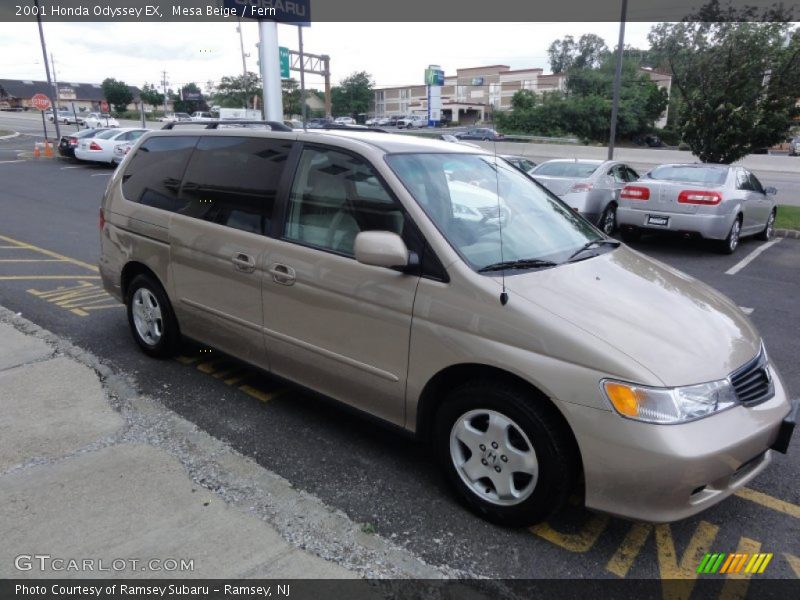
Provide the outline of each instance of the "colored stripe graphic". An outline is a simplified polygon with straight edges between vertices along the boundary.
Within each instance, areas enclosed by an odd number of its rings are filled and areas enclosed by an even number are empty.
[[[773,553],[758,553],[754,554],[744,553],[706,553],[699,565],[696,572],[703,574],[737,574],[744,570],[744,573],[753,574],[762,574],[773,557]]]

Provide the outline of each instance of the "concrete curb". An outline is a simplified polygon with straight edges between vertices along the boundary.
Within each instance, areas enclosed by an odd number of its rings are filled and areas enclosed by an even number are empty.
[[[780,229],[776,229],[774,233],[775,237],[781,237],[793,239],[800,239],[800,230]]]
[[[0,140],[6,140],[15,138],[21,135],[19,132],[16,132],[10,135],[0,136]]]
[[[311,494],[295,489],[289,481],[265,468],[166,408],[156,399],[140,395],[130,378],[110,368],[97,357],[5,308],[0,305],[0,323],[6,323],[21,333],[45,343],[52,348],[52,357],[63,357],[86,366],[98,375],[107,403],[125,422],[118,432],[56,461],[67,462],[76,456],[116,447],[125,448],[132,444],[145,445],[166,453],[177,459],[189,477],[209,495],[250,518],[255,518],[272,527],[291,547],[338,565],[358,576],[367,578],[432,579],[472,577],[468,573],[431,566],[407,550],[376,534],[366,532],[361,524],[354,522],[343,512],[328,506]],[[12,467],[11,472],[20,473],[39,464],[35,462]]]

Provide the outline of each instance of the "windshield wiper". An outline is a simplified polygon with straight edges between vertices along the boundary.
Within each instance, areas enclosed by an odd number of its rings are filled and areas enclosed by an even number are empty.
[[[520,260],[505,261],[492,264],[485,266],[479,269],[478,272],[486,272],[517,269],[529,269],[558,266],[556,265],[559,264],[552,261],[539,259],[518,259]]]
[[[619,241],[608,239],[600,239],[596,240],[592,240],[586,243],[572,254],[567,260],[566,262],[573,262],[576,257],[585,251],[601,245],[609,245],[614,247],[618,247],[620,245]]]

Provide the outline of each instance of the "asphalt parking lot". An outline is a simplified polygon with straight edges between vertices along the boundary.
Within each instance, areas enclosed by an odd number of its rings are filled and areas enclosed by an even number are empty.
[[[696,567],[706,552],[774,552],[768,571],[758,577],[800,578],[800,436],[796,435],[787,456],[778,455],[769,469],[738,494],[694,518],[670,525],[635,523],[587,512],[577,498],[566,510],[548,523],[522,530],[501,529],[480,520],[456,503],[440,478],[427,448],[341,408],[295,390],[213,350],[187,343],[176,360],[156,361],[144,357],[131,340],[123,308],[101,290],[96,266],[99,249],[97,223],[99,201],[112,169],[53,159],[25,160],[5,157],[0,153],[0,304],[95,354],[115,369],[128,375],[140,390],[304,490],[435,565],[441,565],[468,576],[503,578],[697,578]],[[755,322],[792,395],[800,396],[800,240],[782,239],[767,244],[745,239],[734,256],[716,255],[704,242],[667,238],[647,238],[633,247],[719,289],[733,299]],[[719,578],[718,593],[725,595],[725,578]],[[10,141],[0,148],[11,154]]]

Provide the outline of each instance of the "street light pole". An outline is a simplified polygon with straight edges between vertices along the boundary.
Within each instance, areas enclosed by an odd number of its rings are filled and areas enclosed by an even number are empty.
[[[613,160],[618,112],[620,93],[622,69],[622,65],[624,53],[624,44],[625,28],[627,8],[627,0],[622,1],[619,37],[616,61],[616,69],[613,90],[612,110],[610,128],[610,136],[608,150],[608,160]]]
[[[43,31],[39,7],[39,0],[33,0],[36,8],[37,22],[39,31],[44,63],[45,65],[48,87],[52,89],[53,83],[51,77],[49,64],[44,36]],[[56,131],[56,139],[60,140],[60,128],[56,114],[58,97],[54,98],[51,97],[51,105],[53,112],[53,118]]]
[[[240,41],[240,46],[243,71],[243,79],[242,83],[244,91],[244,108],[247,109],[248,105],[249,92],[246,59],[246,55],[244,50],[242,26],[241,18],[237,27],[237,32],[239,33]]]

